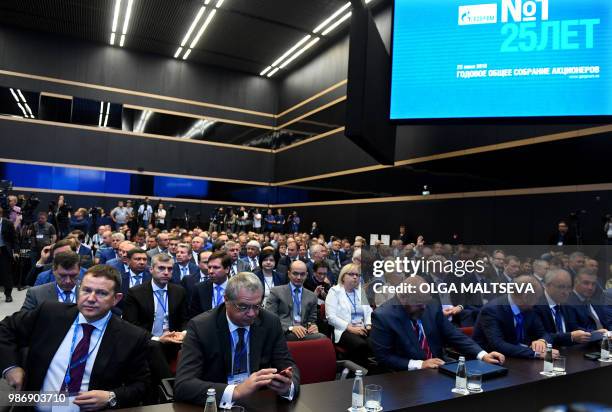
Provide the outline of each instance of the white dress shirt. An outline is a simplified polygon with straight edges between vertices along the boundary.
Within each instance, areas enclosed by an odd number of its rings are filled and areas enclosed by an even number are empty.
[[[62,386],[66,373],[71,355],[70,352],[74,335],[76,332],[75,347],[83,336],[83,331],[80,323],[88,323],[80,312],[75,325],[74,322],[56,352],[50,364],[42,386],[41,391],[48,392],[59,392]],[[89,323],[96,328],[92,332],[89,349],[91,353],[87,360],[83,377],[81,384],[80,391],[85,392],[89,390],[89,385],[91,374],[107,324],[111,316],[111,311],[106,316],[96,321]],[[80,408],[72,402],[75,398],[70,396],[70,402],[69,406],[53,407],[53,411],[62,411],[79,412]],[[51,411],[52,407],[36,407],[40,411]]]

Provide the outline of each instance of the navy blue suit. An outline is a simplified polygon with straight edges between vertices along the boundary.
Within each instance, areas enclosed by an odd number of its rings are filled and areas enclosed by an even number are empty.
[[[506,294],[497,298],[485,305],[481,311],[475,327],[473,337],[476,342],[488,351],[497,351],[507,356],[522,358],[535,358],[535,352],[530,348],[531,342],[540,339],[544,339],[548,342],[552,342],[550,335],[546,332],[538,316],[533,310],[529,311],[523,312],[523,341],[519,343],[514,323],[514,316]]]
[[[122,275],[122,279],[121,290],[125,297],[126,296],[128,291],[130,288],[130,271],[128,270],[127,272],[123,272]],[[145,270],[142,274],[143,277],[141,281],[141,284],[151,281],[152,277],[150,273],[146,268]],[[120,304],[120,306],[123,301],[118,304]]]
[[[187,295],[187,303],[190,304],[195,287],[201,282],[201,275],[199,269],[198,272],[194,274],[191,274],[183,278],[180,283],[186,291]]]
[[[99,264],[103,264],[110,260],[111,260],[118,257],[114,249],[112,248],[105,248],[99,250]]]
[[[179,267],[179,263],[178,262],[173,264],[172,277],[171,282],[177,284],[181,285],[181,271]],[[199,274],[199,266],[192,261],[189,261],[188,265],[188,275],[192,275],[197,273]]]
[[[105,264],[114,268],[123,276],[123,275],[125,271],[125,267],[123,263],[119,258],[115,258],[106,262]]]
[[[579,328],[588,331],[592,331],[598,329],[586,301],[581,301],[574,291],[573,293],[572,291],[566,304],[569,306],[575,318],[577,324]],[[612,330],[612,316],[610,307],[603,304],[599,301],[595,300],[591,300],[590,302],[594,309],[603,327],[608,330]]]
[[[408,369],[409,360],[425,360],[425,354],[419,346],[418,337],[414,330],[410,317],[395,296],[376,309],[372,315],[372,329],[370,335],[370,340],[374,353],[379,364],[391,369],[399,371]],[[421,318],[424,332],[433,357],[444,359],[444,346],[450,346],[469,357],[475,358],[483,349],[453,325],[444,317],[438,304],[434,303],[427,306]]]
[[[569,307],[565,305],[560,305],[562,317],[565,325],[566,332],[564,334],[556,325],[548,302],[545,296],[542,296],[538,304],[534,307],[534,311],[538,316],[546,332],[550,334],[554,345],[563,346],[569,346],[573,345],[570,332],[579,329],[576,320],[575,315]]]
[[[287,276],[273,269],[272,274],[272,275],[274,286],[284,285],[288,283],[288,279]],[[253,272],[260,280],[265,291],[265,282],[263,273],[260,267]]]

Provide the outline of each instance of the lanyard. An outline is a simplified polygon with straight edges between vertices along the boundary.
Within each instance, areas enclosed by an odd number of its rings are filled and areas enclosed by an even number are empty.
[[[158,303],[162,308],[162,310],[164,311],[164,315],[168,313],[167,309],[168,303],[167,305],[168,299],[168,295],[166,290],[164,289],[159,289],[156,291],[154,291],[154,295]],[[165,295],[165,304],[161,301],[157,292],[160,290],[164,290],[166,292]]]
[[[112,315],[108,317],[94,346],[87,354],[80,358],[72,365],[72,357],[75,349],[76,343],[78,322],[78,314],[74,324],[74,331],[70,351],[68,368],[67,368],[64,379],[65,386],[67,389],[71,380],[70,375],[70,370],[77,367],[82,364],[86,363],[89,357],[96,349],[101,340],[105,330],[109,322]]]
[[[71,297],[76,295],[71,291],[70,290],[71,296],[69,300],[70,301],[66,301],[64,293],[64,291],[60,289],[58,285],[56,283],[56,292],[58,296],[58,298],[62,300],[62,302],[67,303],[76,303],[72,300],[74,299]]]
[[[357,303],[356,294],[355,290],[353,290],[352,295],[353,295],[353,299],[351,299],[351,298],[347,292],[345,292],[348,299],[353,307],[353,313],[357,313]]]
[[[264,282],[270,291],[272,289],[274,285],[274,280],[272,276],[272,280],[269,284],[268,282],[265,275],[263,275]]]

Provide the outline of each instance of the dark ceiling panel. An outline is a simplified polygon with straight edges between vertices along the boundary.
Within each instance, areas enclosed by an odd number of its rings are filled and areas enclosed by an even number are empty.
[[[344,4],[348,0],[226,0],[189,59],[194,62],[257,74]],[[2,0],[0,4],[0,24],[30,30],[66,35],[90,41],[108,44],[111,29],[115,0]],[[126,49],[163,55],[172,58],[204,0],[135,0],[125,45]],[[126,1],[121,4],[125,7]]]

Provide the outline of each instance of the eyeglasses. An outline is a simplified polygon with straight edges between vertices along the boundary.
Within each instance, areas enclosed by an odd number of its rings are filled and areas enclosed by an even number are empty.
[[[305,277],[307,276],[307,272],[303,272],[291,271],[292,275],[300,277]]]
[[[237,304],[233,302],[231,302],[232,304],[239,312],[244,313],[250,311],[251,309],[256,312],[258,312],[264,308],[262,304],[257,305],[253,305]]]

